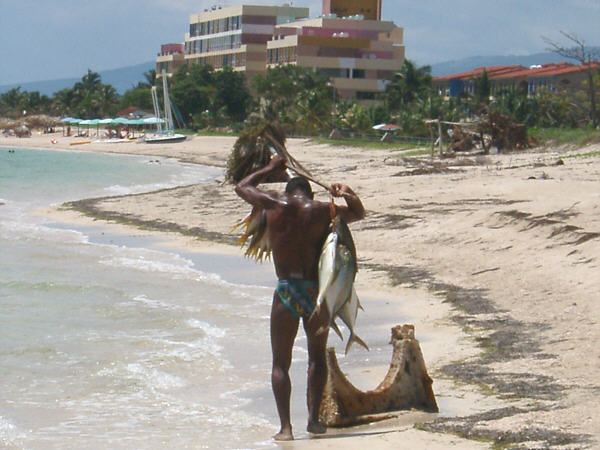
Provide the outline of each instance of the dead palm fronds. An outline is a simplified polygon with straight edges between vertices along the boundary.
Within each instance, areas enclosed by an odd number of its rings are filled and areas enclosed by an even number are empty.
[[[228,159],[226,176],[227,180],[234,183],[238,182],[248,175],[260,169],[268,164],[273,155],[273,149],[277,147],[281,147],[285,148],[285,133],[279,123],[260,118],[262,119],[251,119],[250,123],[240,134]]]

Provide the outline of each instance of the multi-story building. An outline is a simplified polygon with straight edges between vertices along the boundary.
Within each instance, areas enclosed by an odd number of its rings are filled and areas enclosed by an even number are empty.
[[[265,6],[242,5],[226,8],[215,8],[190,16],[189,31],[185,36],[183,55],[173,54],[161,56],[157,59],[157,74],[161,74],[164,67],[169,75],[180,64],[207,64],[218,70],[226,66],[238,71],[244,71],[249,80],[258,74],[264,73],[266,69],[266,42],[272,38],[276,25],[308,17],[309,9],[286,6]]]
[[[244,71],[248,80],[266,71],[267,67],[282,64],[293,64],[322,72],[329,77],[340,98],[373,99],[378,92],[382,92],[394,73],[400,70],[404,59],[403,30],[390,21],[381,21],[381,0],[323,0],[323,15],[315,19],[308,19],[309,9],[289,6],[262,6],[244,5],[221,9],[215,8],[190,16],[189,32],[185,35],[184,52],[183,56],[165,47],[156,62],[159,76],[163,68],[170,74],[179,64],[207,64],[218,70],[228,65],[235,70]]]
[[[327,75],[341,98],[356,98],[360,100],[374,99],[376,94],[385,90],[385,85],[392,77],[394,73],[400,70],[404,60],[403,30],[389,21],[367,20],[360,16],[341,18],[330,15],[315,19],[298,21],[277,26],[273,39],[267,42],[267,66],[282,64],[295,64],[299,66],[311,68]]]

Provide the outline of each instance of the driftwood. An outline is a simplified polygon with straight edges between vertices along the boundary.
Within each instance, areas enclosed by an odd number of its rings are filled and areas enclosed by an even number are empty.
[[[400,325],[393,328],[391,342],[393,349],[392,360],[387,375],[376,389],[363,393],[349,382],[339,367],[334,348],[329,348],[327,353],[328,377],[322,402],[320,408],[320,420],[325,426],[338,427],[350,426],[387,419],[396,415],[387,413],[400,410],[417,409],[437,413],[438,408],[432,388],[432,381],[427,372],[419,343],[414,336],[414,325]]]
[[[479,131],[483,134],[487,134],[491,136],[492,140],[491,144],[501,150],[508,150],[529,148],[529,140],[527,136],[527,126],[516,122],[507,116],[491,110],[489,110],[483,115],[484,119],[479,127]]]

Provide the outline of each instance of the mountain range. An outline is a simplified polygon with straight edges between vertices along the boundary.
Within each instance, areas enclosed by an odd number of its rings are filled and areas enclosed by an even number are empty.
[[[526,55],[519,55],[475,56],[462,59],[431,64],[432,73],[433,77],[468,71],[480,67],[502,65],[522,65],[527,67],[534,65],[567,61],[574,62],[551,52]],[[113,85],[118,93],[122,94],[127,90],[137,85],[138,81],[145,81],[144,73],[156,67],[154,60],[143,63],[111,70],[99,71],[103,83]],[[13,88],[20,87],[22,91],[37,91],[41,94],[50,96],[61,89],[73,87],[75,83],[81,80],[81,77],[22,83],[16,83],[0,86],[0,94]]]
[[[112,85],[117,91],[120,94],[136,86],[138,82],[145,81],[144,73],[157,67],[154,61],[147,62],[121,68],[99,71],[102,83]],[[26,91],[30,92],[37,91],[41,94],[50,96],[56,92],[66,88],[72,88],[74,84],[80,81],[84,74],[77,78],[69,78],[21,83],[14,83],[0,86],[0,94],[14,88],[20,87],[22,91]]]

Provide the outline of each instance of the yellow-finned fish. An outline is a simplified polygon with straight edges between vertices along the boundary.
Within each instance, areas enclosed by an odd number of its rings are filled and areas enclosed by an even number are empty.
[[[354,326],[360,304],[353,286],[357,270],[357,262],[355,245],[348,227],[344,220],[338,215],[333,219],[330,232],[326,238],[321,251],[319,262],[319,292],[313,314],[318,314],[323,305],[327,307],[330,319],[328,326],[332,327],[342,338],[342,336],[335,322],[336,317],[340,317],[351,333],[346,349],[346,353],[353,342],[357,342],[364,347],[368,349],[367,345],[354,332]]]

